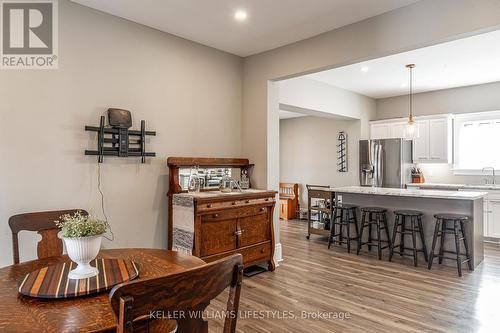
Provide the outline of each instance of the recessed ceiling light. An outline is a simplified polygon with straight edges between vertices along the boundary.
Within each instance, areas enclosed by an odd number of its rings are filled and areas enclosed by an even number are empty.
[[[247,12],[243,10],[237,10],[234,15],[234,18],[238,21],[245,21],[247,18]]]
[[[407,86],[407,84],[403,83],[399,86],[401,86],[401,88],[406,88]]]
[[[365,73],[369,71],[369,67],[367,66],[362,66],[360,70]]]

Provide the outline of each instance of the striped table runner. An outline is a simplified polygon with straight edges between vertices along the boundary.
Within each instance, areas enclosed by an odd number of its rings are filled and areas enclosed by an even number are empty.
[[[96,259],[89,263],[99,270],[99,274],[94,277],[76,280],[74,279],[68,279],[68,272],[76,268],[75,262],[66,262],[55,265],[42,268],[26,275],[19,283],[19,292],[23,295],[40,298],[66,298],[82,296],[102,292],[110,289],[117,284],[131,280],[135,278],[139,275],[137,264],[130,260],[116,259]]]

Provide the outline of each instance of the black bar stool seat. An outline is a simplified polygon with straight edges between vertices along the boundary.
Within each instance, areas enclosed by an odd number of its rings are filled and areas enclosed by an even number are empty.
[[[387,212],[387,209],[380,207],[362,207],[361,210],[362,212],[377,213],[383,213]]]
[[[450,214],[444,213],[446,214],[436,214],[433,216],[437,219],[448,220],[452,220],[467,221],[469,220],[469,216],[461,214]]]
[[[382,250],[391,247],[391,240],[389,234],[386,213],[387,209],[380,207],[363,207],[360,209],[362,214],[361,221],[361,232],[360,230],[357,252],[358,256],[363,245],[367,245],[370,252],[372,246],[376,246],[378,251],[378,259],[382,260]],[[363,233],[367,226],[368,228],[367,242],[363,242]],[[382,239],[381,234],[385,230],[386,240]],[[376,238],[372,237],[374,226],[376,233]]]
[[[425,237],[423,229],[422,220],[423,212],[414,210],[394,210],[395,220],[393,230],[389,260],[391,262],[395,252],[401,255],[401,256],[408,255],[412,256],[414,261],[414,266],[417,267],[418,263],[418,252],[423,252],[425,260],[428,261],[427,248],[425,242]],[[412,247],[405,247],[405,236],[411,236],[412,242]],[[421,246],[420,250],[417,246],[417,238],[420,238]],[[398,233],[400,241],[397,245],[396,240]]]
[[[442,213],[434,215],[436,222],[431,252],[429,258],[428,269],[431,269],[435,257],[438,257],[440,265],[444,259],[455,260],[457,264],[457,268],[459,277],[462,277],[462,264],[467,262],[469,270],[473,270],[469,247],[465,229],[466,225],[470,220],[469,216],[461,214]],[[448,233],[454,235],[455,241],[455,248],[453,251],[444,249],[445,238]],[[435,250],[438,237],[440,240],[439,252],[436,255]],[[465,253],[462,253],[460,246],[460,241],[463,242]],[[445,256],[445,253],[454,254],[454,257],[449,257]]]
[[[358,241],[359,237],[358,222],[357,223],[356,211],[359,207],[351,204],[337,203],[334,208],[334,212],[331,226],[330,231],[330,235],[328,239],[328,249],[330,249],[332,242],[338,242],[338,245],[347,244],[348,253],[350,253],[351,247],[351,241]],[[354,225],[355,236],[351,238],[351,226]],[[346,236],[344,239],[344,232]]]
[[[397,215],[408,216],[423,216],[423,214],[421,211],[411,210],[397,210],[393,212],[395,213],[393,214]]]

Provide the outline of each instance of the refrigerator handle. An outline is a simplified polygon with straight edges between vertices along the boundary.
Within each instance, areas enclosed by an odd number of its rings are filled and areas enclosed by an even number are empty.
[[[377,187],[381,187],[383,183],[383,157],[382,159],[383,148],[382,144],[377,144],[376,151],[376,163],[377,167],[376,178],[376,185]]]

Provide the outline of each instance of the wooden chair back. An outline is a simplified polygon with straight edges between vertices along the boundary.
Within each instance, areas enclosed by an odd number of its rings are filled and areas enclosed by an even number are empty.
[[[298,200],[298,194],[299,196],[298,189],[299,185],[296,183],[280,183],[279,185],[279,189],[280,199],[287,199]]]
[[[80,209],[70,209],[72,210],[49,211],[19,214],[10,217],[8,222],[12,233],[13,255],[13,260],[14,264],[19,264],[19,256],[18,233],[21,231],[34,231],[41,235],[42,239],[37,243],[37,254],[39,259],[54,256],[62,255],[63,251],[63,247],[62,240],[57,237],[57,235],[60,230],[54,222],[60,218],[63,214],[72,214],[79,211],[84,215],[88,215],[87,211]]]
[[[211,300],[215,298],[228,287],[230,287],[226,315],[223,333],[232,333],[236,332],[236,326],[243,273],[243,263],[241,254],[235,254],[203,266],[191,269],[183,272],[157,278],[142,280],[132,281],[115,286],[109,294],[111,305],[118,319],[117,333],[129,333],[134,332],[134,320],[140,319],[151,314],[160,311],[163,317],[170,315],[177,320],[177,333],[208,332],[208,323],[201,318],[201,314],[209,304]],[[198,313],[194,318],[190,315]]]

